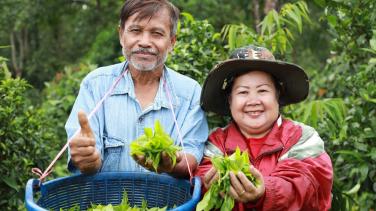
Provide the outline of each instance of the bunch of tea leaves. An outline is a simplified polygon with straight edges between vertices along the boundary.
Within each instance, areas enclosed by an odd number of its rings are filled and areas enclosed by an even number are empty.
[[[145,162],[147,163],[151,162],[154,169],[157,171],[161,158],[161,153],[164,152],[170,157],[174,167],[176,163],[176,152],[180,150],[181,148],[175,145],[174,146],[174,142],[169,135],[165,133],[158,119],[155,123],[154,134],[152,128],[144,128],[144,134],[130,144],[130,153],[133,157],[133,155],[141,155],[145,157]]]
[[[211,160],[214,167],[217,171],[219,175],[219,179],[211,185],[209,189],[205,194],[202,200],[198,204],[195,211],[207,211],[213,209],[219,209],[219,207],[221,211],[226,211],[231,210],[234,206],[234,199],[229,195],[231,183],[230,180],[230,172],[236,174],[240,171],[244,173],[249,180],[257,187],[259,185],[259,181],[251,174],[250,169],[251,165],[249,161],[248,152],[241,152],[238,147],[235,152],[230,156],[214,156]],[[220,196],[220,192],[224,193],[224,197]]]
[[[126,191],[124,191],[123,197],[121,203],[118,205],[114,205],[110,204],[106,205],[97,205],[93,204],[86,210],[89,211],[166,211],[168,207],[160,208],[156,207],[150,208],[147,207],[147,203],[144,199],[142,202],[141,207],[134,206],[133,208],[128,201],[128,197]],[[75,205],[75,206],[64,211],[80,211],[80,209],[79,205]],[[60,211],[64,210],[60,209]]]

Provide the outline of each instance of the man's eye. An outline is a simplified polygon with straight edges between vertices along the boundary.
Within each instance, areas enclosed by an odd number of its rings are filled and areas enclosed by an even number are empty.
[[[135,28],[133,29],[128,30],[131,32],[140,32],[142,30]]]
[[[158,36],[163,36],[163,33],[159,32],[152,32],[153,35]]]

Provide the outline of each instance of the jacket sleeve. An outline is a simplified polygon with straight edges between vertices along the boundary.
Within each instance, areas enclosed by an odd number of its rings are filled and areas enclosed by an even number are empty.
[[[286,153],[280,158],[276,166],[268,176],[264,176],[264,180],[266,191],[263,203],[258,209],[267,210],[329,210],[331,205],[331,191],[333,180],[333,175],[332,164],[330,158],[324,149],[324,143],[315,131],[311,136],[302,141],[300,141],[296,144]]]
[[[215,155],[223,155],[224,153],[223,140],[222,133],[221,129],[218,129],[210,135],[207,142],[205,144],[204,152],[204,156],[199,165],[196,169],[194,174],[195,176],[199,176],[202,182],[204,176],[212,167],[211,158]],[[203,184],[202,187],[202,193],[203,195],[207,191]]]

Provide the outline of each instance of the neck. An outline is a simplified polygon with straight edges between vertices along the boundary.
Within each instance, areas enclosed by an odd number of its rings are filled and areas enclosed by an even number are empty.
[[[129,67],[129,70],[131,74],[133,81],[135,85],[148,85],[159,84],[160,79],[163,73],[163,67],[155,70],[149,71],[140,71],[135,69],[131,67]]]

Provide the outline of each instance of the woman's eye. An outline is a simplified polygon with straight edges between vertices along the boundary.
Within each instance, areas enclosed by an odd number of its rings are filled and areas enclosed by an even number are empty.
[[[264,89],[259,90],[260,93],[268,92],[268,90]]]

